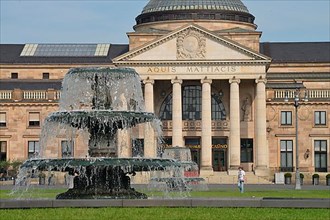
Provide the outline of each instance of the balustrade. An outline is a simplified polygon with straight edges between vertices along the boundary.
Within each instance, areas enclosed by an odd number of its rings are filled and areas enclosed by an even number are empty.
[[[0,92],[0,100],[5,100],[12,99],[12,91],[10,90],[3,90],[1,91]]]
[[[38,101],[53,101],[51,100],[58,101],[60,98],[61,92],[58,90],[23,90],[18,89],[14,90],[0,90],[0,100],[5,101],[33,101],[31,100]]]
[[[23,99],[36,100],[40,100],[47,99],[47,92],[45,91],[23,91]]]
[[[306,90],[307,94],[301,93],[303,95],[307,95],[308,99],[329,99],[330,97],[330,90],[328,89],[319,89],[317,90]],[[274,98],[276,99],[280,99],[284,100],[286,98],[293,99],[295,96],[295,90],[286,90],[283,89],[279,90],[275,90],[274,93]]]

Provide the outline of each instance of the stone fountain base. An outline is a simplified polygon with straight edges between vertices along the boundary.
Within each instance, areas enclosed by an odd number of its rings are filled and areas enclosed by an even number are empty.
[[[61,159],[32,159],[25,161],[20,168],[23,169],[29,174],[33,170],[37,170],[42,172],[47,171],[57,171],[66,172],[72,176],[73,182],[73,187],[66,192],[57,195],[56,199],[146,199],[148,198],[146,194],[135,191],[135,189],[131,187],[131,180],[130,176],[135,176],[136,172],[145,171],[162,171],[170,168],[176,173],[181,169],[181,165],[178,161],[171,159],[167,159],[155,158],[151,159],[145,158],[65,158]]]
[[[129,174],[135,175],[135,171],[126,173],[118,166],[114,167],[110,166],[102,166],[98,167],[92,166],[87,166],[85,171],[83,174],[79,174],[77,171],[71,170],[68,172],[72,173],[73,171],[75,176],[73,180],[73,189],[69,189],[67,192],[57,195],[55,199],[148,199],[147,195],[136,191],[134,188],[131,188]]]

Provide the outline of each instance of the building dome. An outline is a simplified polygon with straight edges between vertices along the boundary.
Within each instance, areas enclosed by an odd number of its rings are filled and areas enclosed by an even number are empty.
[[[174,20],[227,20],[251,23],[253,24],[254,20],[254,16],[250,14],[246,6],[242,2],[241,0],[150,0],[148,4],[144,7],[140,15],[136,19],[137,25],[145,23],[154,22]]]

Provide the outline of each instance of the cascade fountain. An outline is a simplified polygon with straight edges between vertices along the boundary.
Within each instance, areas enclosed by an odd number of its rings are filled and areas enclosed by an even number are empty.
[[[128,198],[146,199],[148,195],[136,191],[130,184],[130,177],[141,171],[162,171],[162,173],[168,173],[172,176],[180,176],[182,171],[180,162],[174,159],[166,158],[154,158],[130,157],[127,153],[128,144],[127,139],[132,138],[127,130],[142,123],[151,123],[159,137],[161,132],[160,121],[151,113],[145,112],[140,78],[134,70],[129,68],[122,68],[91,67],[87,68],[73,68],[66,74],[62,83],[62,91],[59,106],[59,111],[51,113],[45,120],[41,133],[40,144],[40,154],[38,158],[29,159],[23,163],[19,171],[18,180],[25,178],[35,171],[40,172],[53,171],[66,172],[73,176],[73,186],[65,192],[57,195],[56,199],[63,199]],[[79,157],[59,158],[60,153],[54,139],[62,135],[66,139],[74,141],[80,135],[83,141],[78,142],[86,145],[86,155]]]

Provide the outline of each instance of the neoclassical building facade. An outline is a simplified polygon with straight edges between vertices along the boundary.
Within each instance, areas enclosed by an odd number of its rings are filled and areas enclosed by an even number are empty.
[[[151,0],[137,17],[133,32],[127,33],[129,45],[101,44],[27,44],[23,45],[1,44],[0,71],[1,75],[0,102],[1,160],[24,160],[38,154],[41,127],[48,114],[58,109],[58,102],[60,95],[61,81],[70,68],[97,66],[133,68],[140,75],[144,93],[146,111],[153,112],[161,119],[163,126],[163,147],[187,147],[191,149],[192,158],[200,166],[200,174],[205,177],[215,176],[219,173],[235,175],[239,165],[255,175],[272,179],[275,172],[294,172],[296,165],[296,147],[299,146],[299,167],[302,172],[308,174],[319,173],[323,175],[330,171],[330,134],[329,130],[330,104],[330,42],[320,42],[264,43],[260,42],[261,33],[254,22],[254,17],[240,0],[222,1],[183,1]],[[141,154],[147,157],[159,156],[156,147],[154,134],[138,126],[136,143],[140,146],[140,152],[131,151],[123,155],[118,154],[114,156],[136,156]],[[70,156],[79,157],[86,155],[86,144],[77,138],[73,144],[62,137],[58,137],[58,157]]]

